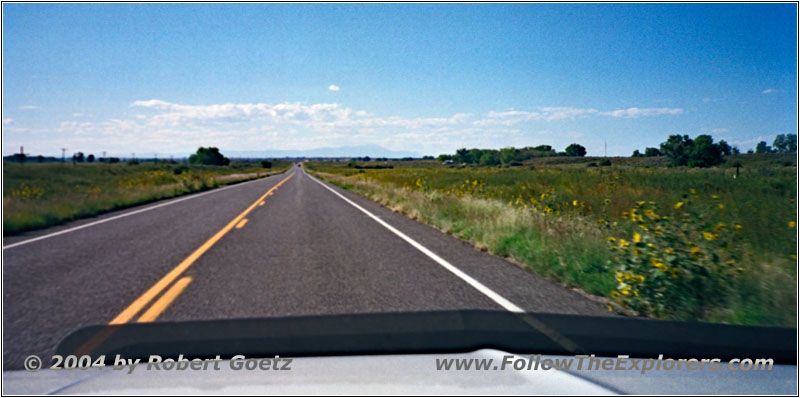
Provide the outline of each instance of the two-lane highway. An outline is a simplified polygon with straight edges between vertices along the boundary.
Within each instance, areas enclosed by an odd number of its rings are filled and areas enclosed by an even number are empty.
[[[81,326],[115,323],[273,317],[300,315],[463,309],[483,309],[600,315],[609,314],[604,306],[436,230],[395,213],[367,199],[315,179],[299,167],[292,167],[288,172],[260,180],[118,212],[56,228],[3,239],[3,369],[20,368],[26,355],[49,356],[62,337]]]

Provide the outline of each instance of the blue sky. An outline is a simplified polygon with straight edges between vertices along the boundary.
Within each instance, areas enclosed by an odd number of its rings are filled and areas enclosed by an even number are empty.
[[[187,154],[204,144],[227,150],[305,149],[373,144],[393,150],[437,155],[463,147],[493,148],[547,144],[562,149],[574,141],[585,145],[590,155],[602,155],[606,141],[609,155],[629,155],[635,149],[658,145],[670,134],[709,134],[747,150],[763,139],[771,143],[776,134],[797,132],[797,12],[795,4],[275,4],[7,4],[3,4],[3,155],[16,152],[22,144],[28,154],[60,154],[60,148],[98,154]]]

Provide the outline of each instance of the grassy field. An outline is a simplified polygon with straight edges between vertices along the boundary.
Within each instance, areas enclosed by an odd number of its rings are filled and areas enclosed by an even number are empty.
[[[611,158],[612,166],[600,167],[601,158],[538,158],[514,168],[445,166],[435,161],[374,163],[312,163],[308,168],[323,178],[371,198],[395,210],[436,227],[498,255],[510,257],[532,271],[595,295],[606,296],[620,306],[647,316],[668,319],[693,320],[762,325],[794,325],[796,317],[797,252],[796,247],[797,170],[794,155],[743,155],[732,157],[721,167],[707,169],[667,168],[663,158]],[[392,166],[388,169],[369,169],[377,165]],[[735,165],[741,165],[737,178]]]
[[[266,169],[255,163],[232,163],[228,166],[210,166],[166,163],[115,164],[95,163],[64,164],[60,163],[29,163],[23,164],[3,162],[3,235],[9,235],[24,231],[56,225],[69,221],[156,200],[204,190],[223,185],[247,180],[281,172],[291,165],[287,162],[273,162],[272,168]]]

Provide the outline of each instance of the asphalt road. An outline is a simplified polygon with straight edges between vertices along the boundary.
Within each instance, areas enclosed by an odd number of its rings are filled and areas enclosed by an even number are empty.
[[[112,323],[274,317],[304,315],[466,309],[486,309],[595,315],[609,315],[604,305],[528,272],[503,259],[477,250],[468,244],[387,209],[367,199],[311,177],[301,167],[292,167],[287,173],[185,197],[150,204],[58,227],[3,239],[3,370],[22,368],[23,359],[32,353],[47,358],[62,338],[79,327]]]

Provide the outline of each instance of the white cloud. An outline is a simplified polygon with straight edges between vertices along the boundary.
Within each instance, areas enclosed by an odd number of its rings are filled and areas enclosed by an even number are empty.
[[[4,118],[2,121],[3,124],[10,124],[14,122],[15,121],[11,118]]]
[[[512,110],[501,112],[492,111],[488,112],[485,119],[474,121],[472,125],[481,126],[501,125],[508,126],[527,121],[546,121],[569,120],[596,114],[620,118],[632,118],[661,115],[675,115],[683,113],[683,110],[678,108],[637,108],[635,107],[602,112],[592,108],[554,107],[541,107],[534,111],[522,111]]]
[[[339,91],[340,89],[340,87],[336,85],[330,85],[328,88],[328,90],[333,91]]]
[[[586,138],[578,126],[560,129],[557,121],[604,117],[628,118],[681,113],[682,109],[662,108],[628,108],[603,112],[593,108],[563,107],[542,107],[526,110],[491,111],[480,115],[461,113],[446,115],[419,115],[414,117],[395,115],[377,115],[366,110],[355,109],[336,103],[317,103],[311,104],[296,102],[268,103],[232,103],[198,104],[174,103],[159,99],[131,101],[128,114],[90,123],[81,118],[62,122],[46,130],[56,134],[40,141],[42,145],[80,147],[86,153],[102,150],[110,153],[145,152],[158,148],[159,153],[184,153],[200,145],[212,145],[228,150],[295,149],[373,144],[392,149],[434,154],[454,150],[453,146],[480,147],[523,146],[541,142],[561,147],[573,140]],[[14,127],[4,125],[4,130]]]
[[[501,112],[491,111],[486,114],[487,118],[475,121],[472,125],[479,126],[501,125],[508,126],[527,121],[538,120],[550,121],[568,119],[573,119],[586,116],[598,111],[594,109],[587,109],[567,107],[540,107],[538,110],[533,112],[512,110]]]
[[[710,130],[712,131],[710,132],[715,133],[724,133],[729,131],[729,129],[725,128],[715,128]]]
[[[665,115],[675,115],[682,114],[683,110],[679,108],[644,108],[630,107],[632,108],[620,109],[600,113],[607,116],[622,118],[634,118],[650,116]]]
[[[84,129],[91,129],[94,125],[90,122],[64,121],[60,123],[59,128],[60,131],[72,131]]]
[[[384,118],[372,117],[365,111],[358,111],[333,103],[322,103],[309,105],[298,103],[267,104],[263,103],[249,104],[234,104],[190,105],[176,104],[154,99],[145,101],[135,101],[130,106],[149,108],[164,111],[146,119],[149,124],[157,126],[177,126],[183,123],[194,121],[211,121],[236,123],[254,121],[297,124],[307,127],[325,129],[348,127],[375,128],[386,127],[418,128],[457,124],[467,119],[472,115],[463,113],[455,114],[449,117],[425,118],[406,118],[393,116]]]
[[[769,88],[762,91],[762,94],[770,94],[779,92],[779,90],[771,88]]]
[[[32,110],[39,109],[39,107],[34,105],[24,105],[19,107],[20,110]]]

